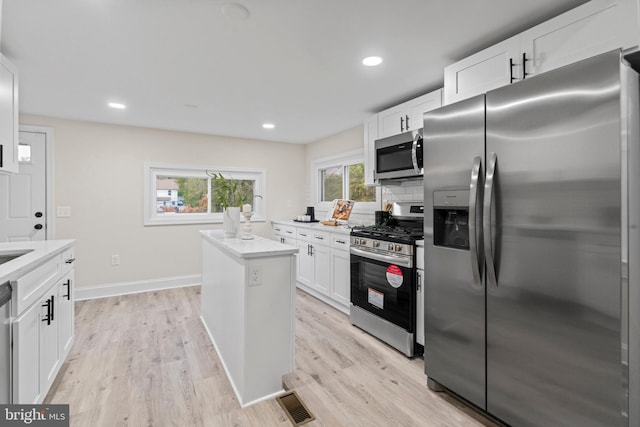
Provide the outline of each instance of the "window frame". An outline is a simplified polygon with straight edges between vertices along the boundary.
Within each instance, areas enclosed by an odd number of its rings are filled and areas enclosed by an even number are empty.
[[[210,183],[211,177],[207,174],[212,172],[221,173],[229,179],[255,180],[254,200],[250,202],[253,208],[254,214],[251,218],[251,222],[266,222],[266,214],[267,198],[265,193],[266,185],[266,171],[262,169],[226,167],[220,167],[185,165],[178,165],[144,162],[144,217],[143,222],[145,226],[166,225],[211,224],[219,224],[223,222],[223,212],[192,213],[171,215],[166,213],[162,214],[157,213],[156,198],[157,194],[156,181],[158,176],[163,176],[183,178],[203,178],[208,179],[208,191],[210,191]],[[207,208],[211,210],[211,199]]]
[[[345,167],[351,165],[365,162],[364,155],[364,150],[361,149],[350,152],[334,156],[313,160],[311,167],[312,199],[311,202],[316,206],[318,210],[329,211],[332,209],[332,201],[322,201],[322,170],[331,167],[341,166],[344,172]],[[371,202],[360,202],[356,201],[352,213],[369,213],[379,209],[381,197],[381,187],[376,184],[375,201]],[[343,174],[343,190],[348,187],[348,174]]]

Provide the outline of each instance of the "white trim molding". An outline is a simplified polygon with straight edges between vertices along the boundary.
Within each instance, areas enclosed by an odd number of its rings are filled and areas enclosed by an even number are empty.
[[[201,283],[201,275],[192,275],[188,276],[184,276],[129,282],[125,282],[99,285],[88,287],[76,287],[74,291],[75,301],[86,300],[125,295],[176,288],[194,286],[199,286]]]

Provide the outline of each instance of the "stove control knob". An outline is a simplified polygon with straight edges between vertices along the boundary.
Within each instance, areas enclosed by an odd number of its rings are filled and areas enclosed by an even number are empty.
[[[373,241],[372,244],[373,247],[376,248],[380,246],[380,242],[378,241]]]
[[[353,242],[355,245],[359,245],[360,244],[360,240],[358,238],[354,238],[353,241]]]
[[[387,250],[392,251],[394,250],[394,245],[393,243],[389,243],[387,247]]]
[[[366,239],[360,239],[360,244],[364,246],[366,245],[367,241]]]
[[[397,252],[402,252],[402,246],[398,244],[396,244],[394,249],[396,253]]]

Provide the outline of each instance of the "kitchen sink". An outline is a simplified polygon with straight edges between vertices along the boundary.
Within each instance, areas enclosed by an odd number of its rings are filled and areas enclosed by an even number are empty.
[[[32,252],[32,249],[29,249],[25,250],[3,251],[0,252],[0,265],[4,264],[30,252]]]

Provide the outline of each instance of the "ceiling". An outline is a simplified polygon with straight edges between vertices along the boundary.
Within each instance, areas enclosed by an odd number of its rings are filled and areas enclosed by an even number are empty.
[[[306,144],[356,126],[371,114],[437,88],[443,85],[443,67],[586,1],[582,0],[309,0],[238,0],[239,7],[223,0],[3,0],[1,51],[20,69],[20,113],[190,132]],[[380,55],[385,62],[376,67],[364,67],[360,60],[369,55]],[[109,100],[127,104],[123,111],[107,107]],[[275,123],[275,129],[262,129],[264,122]],[[242,16],[243,5],[250,14]]]

